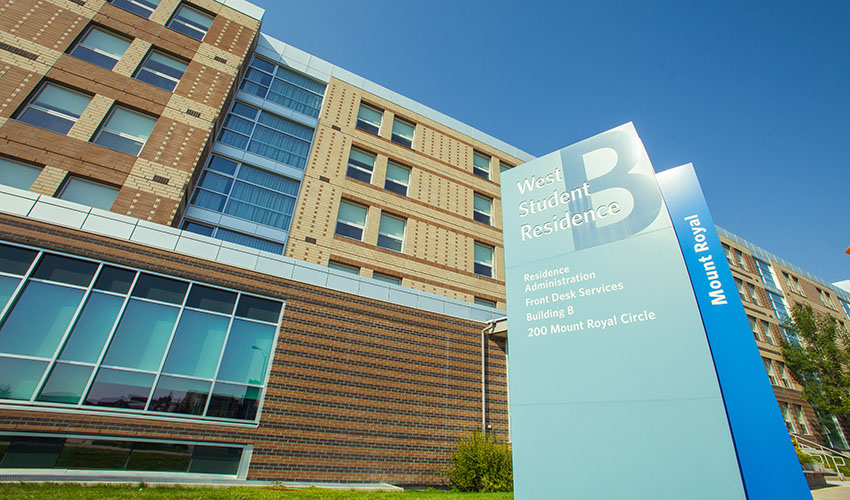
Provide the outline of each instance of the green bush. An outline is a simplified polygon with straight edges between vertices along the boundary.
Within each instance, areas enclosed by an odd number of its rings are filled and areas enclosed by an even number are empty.
[[[450,483],[453,490],[487,492],[512,491],[513,487],[512,458],[510,444],[495,441],[485,434],[475,430],[471,435],[459,439],[452,455],[453,465],[444,472],[444,476]]]

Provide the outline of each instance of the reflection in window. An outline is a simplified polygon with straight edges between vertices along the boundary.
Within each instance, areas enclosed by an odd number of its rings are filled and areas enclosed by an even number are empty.
[[[67,405],[82,405],[137,411],[219,418],[256,419],[258,404],[272,360],[273,346],[283,308],[280,301],[148,273],[0,244],[0,302],[10,302],[0,319],[0,399]],[[32,267],[32,275],[22,284],[19,276]]]
[[[200,41],[204,38],[213,21],[213,16],[200,11],[200,10],[181,4],[167,25],[167,27]]]
[[[109,211],[118,195],[118,188],[75,177],[70,177],[65,183],[57,197],[64,200]]]
[[[121,107],[114,107],[111,112],[92,141],[97,144],[134,156],[138,155],[149,137],[156,123],[156,118]]]
[[[303,170],[308,156],[313,134],[312,129],[273,114],[236,101],[224,122],[219,138],[221,142]]]
[[[271,101],[314,118],[318,117],[325,88],[324,84],[295,73],[283,67],[255,57],[242,82],[242,90]]]
[[[367,211],[367,207],[343,200],[342,200],[339,207],[337,223],[335,230],[336,234],[358,240],[362,240],[365,227]]]
[[[347,176],[361,181],[367,183],[371,182],[372,175],[376,158],[374,154],[354,148],[351,148],[346,174]]]
[[[410,168],[399,164],[392,161],[388,161],[385,182],[385,189],[404,196],[408,195],[409,182],[411,169]]]
[[[488,277],[493,277],[493,256],[494,250],[492,246],[491,246],[476,242],[474,245],[474,272],[477,274]]]
[[[139,68],[134,78],[172,92],[179,82],[186,70],[188,65],[186,61],[167,55],[157,51],[152,51],[148,55]]]
[[[377,135],[380,129],[383,113],[383,111],[379,109],[364,103],[361,103],[358,112],[356,126],[358,128]]]
[[[402,252],[405,232],[406,219],[382,213],[379,226],[378,235],[377,246],[398,252]]]
[[[43,84],[16,118],[20,121],[65,135],[77,121],[91,100],[91,96],[67,89],[50,83]]]
[[[473,173],[476,175],[485,179],[490,179],[490,157],[482,153],[475,151],[473,154]]]
[[[408,148],[412,148],[412,145],[414,136],[415,124],[402,119],[398,117],[394,117],[391,139],[395,143],[400,144]]]
[[[150,17],[153,12],[159,4],[161,0],[108,0],[109,2],[118,7],[133,13],[146,19]]]
[[[74,46],[69,53],[76,57],[105,68],[111,70],[120,59],[129,46],[131,41],[113,34],[96,26],[92,26],[86,33]]]

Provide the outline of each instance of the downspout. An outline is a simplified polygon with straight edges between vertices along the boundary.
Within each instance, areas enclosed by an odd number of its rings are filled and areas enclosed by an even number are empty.
[[[481,392],[482,432],[486,434],[487,433],[486,412],[486,348],[487,336],[494,331],[496,324],[496,320],[488,320],[486,326],[482,329],[481,334]]]

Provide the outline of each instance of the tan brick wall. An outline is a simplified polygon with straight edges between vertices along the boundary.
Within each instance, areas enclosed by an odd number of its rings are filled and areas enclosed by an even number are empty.
[[[500,193],[498,184],[472,175],[472,153],[477,150],[517,165],[519,160],[343,82],[333,79],[328,87],[287,248],[288,255],[323,265],[331,258],[360,265],[367,276],[375,270],[403,277],[405,286],[469,301],[478,296],[504,303],[501,220],[498,216]],[[370,206],[363,243],[334,235],[338,205],[342,198]],[[402,254],[375,248],[381,211],[407,218],[404,250]],[[346,177],[348,156],[353,145],[377,155],[371,183],[367,184]],[[412,168],[408,196],[401,196],[383,189],[389,159]],[[476,241],[495,247],[495,280],[481,277],[473,273],[473,248]],[[356,128],[356,116],[361,100],[385,111],[378,136]],[[417,125],[412,150],[390,141],[393,120],[396,115]],[[492,226],[474,221],[472,217],[473,195],[476,191],[494,200]],[[316,245],[304,240],[316,237]],[[497,162],[493,160],[493,172],[498,170]]]

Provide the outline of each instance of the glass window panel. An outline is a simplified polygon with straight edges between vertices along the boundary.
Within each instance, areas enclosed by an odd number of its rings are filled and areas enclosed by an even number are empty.
[[[232,111],[234,114],[248,118],[252,120],[256,119],[258,113],[258,109],[253,107],[249,106],[237,101],[234,105]]]
[[[85,405],[102,406],[141,410],[145,408],[154,380],[154,375],[150,374],[102,368],[101,367],[84,402]]]
[[[70,361],[87,362],[93,363],[97,361],[108,337],[114,325],[124,301],[123,297],[94,292],[89,297],[58,359]]]
[[[218,212],[221,212],[227,199],[224,195],[217,194],[199,189],[195,191],[195,195],[192,204],[211,210]]]
[[[414,136],[415,125],[397,117],[393,121],[391,140],[396,143],[403,145],[409,148],[412,147],[413,136]]]
[[[242,455],[242,448],[228,447],[204,446],[196,445],[193,450],[191,464],[188,472],[192,473],[237,474]]]
[[[127,306],[110,345],[103,363],[109,365],[152,371],[158,370],[167,344],[170,338],[179,309],[174,307],[132,299]]]
[[[152,13],[159,4],[161,0],[108,0],[114,5],[142,17],[146,19],[149,18]]]
[[[58,197],[64,200],[105,210],[109,210],[114,202],[119,190],[115,187],[89,181],[74,177],[70,177],[67,181]]]
[[[185,310],[182,316],[169,350],[163,370],[168,373],[213,379],[229,323],[229,318],[190,310]]]
[[[48,362],[6,357],[0,355],[0,399],[30,400],[47,367]]]
[[[101,270],[95,284],[94,288],[107,291],[124,294],[128,292],[136,273],[135,271],[104,265]]]
[[[63,134],[67,133],[82,113],[90,101],[92,97],[51,84],[45,84],[40,90],[36,98],[31,101],[17,119],[38,127],[45,128]]]
[[[28,190],[41,172],[41,168],[18,162],[0,158],[0,184],[2,184],[24,190]]]
[[[88,439],[67,438],[55,466],[57,468],[84,469],[100,469],[123,470],[130,453],[132,442],[126,441],[96,440]]]
[[[282,254],[284,249],[282,244],[270,241],[221,228],[218,228],[214,236],[219,239],[276,254]]]
[[[213,17],[197,10],[181,4],[173,17],[167,26],[172,29],[198,40],[202,40],[207,32],[213,21]]]
[[[410,171],[411,172],[410,168],[399,165],[389,160],[387,167],[386,179],[390,179],[402,184],[407,185],[409,182]]]
[[[7,303],[14,293],[21,280],[20,279],[4,276],[0,276],[0,312],[4,308]]]
[[[26,285],[0,329],[0,352],[40,357],[52,357],[84,295],[82,290],[55,285],[29,281]]]
[[[328,268],[334,270],[356,275],[359,275],[359,267],[351,265],[341,263],[333,261],[328,262]]]
[[[500,163],[500,173],[503,173],[508,170],[512,168],[514,168],[514,166],[500,160],[499,165]]]
[[[379,281],[396,285],[401,285],[402,281],[402,278],[397,277],[377,272],[373,272],[373,279]]]
[[[0,468],[53,468],[65,441],[61,438],[17,437],[13,437],[2,462]]]
[[[93,367],[60,363],[54,364],[54,366],[46,382],[42,388],[36,400],[40,401],[71,404],[78,404],[86,387],[92,371]]]
[[[495,308],[497,304],[496,303],[496,302],[491,300],[479,297],[475,297],[474,300],[474,304],[490,307]]]
[[[186,302],[186,306],[227,314],[230,314],[233,310],[237,294],[233,292],[194,284]]]
[[[183,229],[190,232],[207,236],[213,236],[214,228],[208,226],[186,221],[183,226]]]
[[[481,195],[475,194],[474,197],[474,209],[484,212],[489,214],[491,209],[491,199],[487,197]]]
[[[159,471],[182,472],[187,471],[191,458],[191,451],[189,445],[165,443],[135,442],[127,465],[126,470],[145,471]]]
[[[141,274],[138,279],[132,294],[135,297],[140,297],[165,302],[177,304],[181,304],[188,288],[188,283],[158,276],[146,274]]]
[[[490,157],[476,151],[473,155],[473,173],[478,176],[489,180],[490,174]]]
[[[208,169],[217,171],[231,175],[235,173],[238,163],[234,161],[218,156],[214,155],[210,161]]]
[[[52,281],[87,287],[90,283],[93,276],[98,267],[97,263],[75,259],[57,255],[45,254],[34,270],[32,277]]]
[[[406,220],[385,214],[381,214],[377,246],[400,252],[402,251],[404,234]]]
[[[92,142],[132,155],[137,155],[148,139],[156,123],[156,118],[152,117],[120,107],[115,107]]]
[[[279,318],[281,307],[281,303],[276,301],[268,300],[248,295],[242,295],[237,308],[236,315],[240,317],[248,318],[277,324]]]
[[[200,415],[203,412],[210,389],[211,382],[165,376],[161,376],[148,409],[154,411]]]
[[[240,383],[259,384],[263,383],[275,332],[275,327],[236,319],[233,323],[219,370],[218,380],[223,380]]]
[[[354,204],[343,200],[340,204],[339,213],[339,220],[343,221],[363,227],[365,226],[366,220],[367,208],[363,206]]]
[[[208,416],[228,418],[248,420],[255,420],[259,404],[260,388],[222,383],[215,383],[215,387],[212,395],[207,413]]]
[[[184,61],[168,56],[156,51],[152,51],[145,60],[139,69],[136,78],[161,88],[168,91],[173,91],[186,69],[188,64]]]
[[[374,134],[378,134],[382,119],[383,111],[372,107],[364,103],[361,103],[358,113],[356,127],[365,130]]]
[[[26,273],[37,253],[33,250],[5,245],[0,245],[0,271],[11,274],[22,275]]]
[[[117,36],[97,27],[92,27],[86,34],[74,47],[70,52],[71,55],[105,68],[111,70],[120,59],[130,44],[130,40]]]

